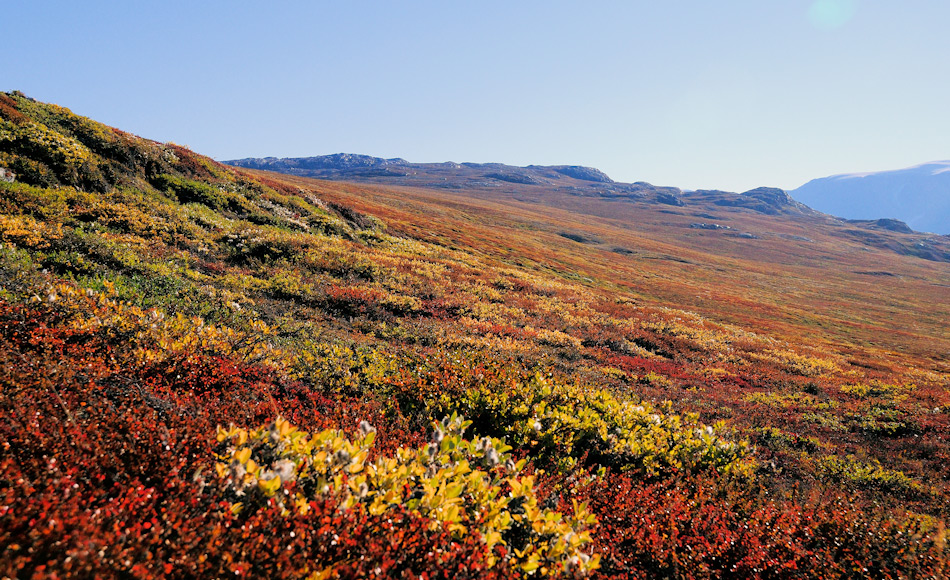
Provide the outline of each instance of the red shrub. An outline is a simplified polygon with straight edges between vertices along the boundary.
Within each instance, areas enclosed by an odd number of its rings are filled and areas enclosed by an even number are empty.
[[[600,517],[594,536],[594,551],[603,554],[602,568],[597,575],[604,578],[751,579],[812,578],[938,578],[946,570],[939,539],[932,533],[923,533],[920,523],[907,522],[908,527],[900,534],[900,521],[867,511],[840,499],[809,507],[793,503],[772,501],[764,492],[752,492],[742,486],[726,483],[713,476],[690,479],[682,477],[647,485],[623,475],[610,475],[578,493]]]

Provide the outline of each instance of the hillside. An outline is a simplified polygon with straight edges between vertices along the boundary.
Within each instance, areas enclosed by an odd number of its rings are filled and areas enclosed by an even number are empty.
[[[457,191],[467,198],[475,197],[506,202],[525,202],[570,209],[572,213],[610,218],[620,215],[627,216],[632,224],[639,224],[644,211],[648,217],[657,213],[678,214],[696,219],[687,225],[696,229],[720,230],[753,241],[763,230],[739,231],[737,224],[708,222],[715,219],[728,220],[743,216],[749,209],[753,214],[798,216],[798,229],[805,232],[817,230],[849,242],[856,241],[866,246],[935,261],[950,262],[950,241],[948,237],[916,232],[899,220],[876,217],[872,219],[844,219],[821,213],[798,201],[797,191],[790,194],[776,188],[762,187],[741,193],[713,190],[684,191],[674,187],[657,186],[644,182],[618,184],[597,169],[578,166],[536,166],[518,167],[495,163],[411,163],[402,159],[385,159],[355,154],[337,154],[306,158],[254,158],[225,161],[232,166],[278,172],[294,176],[380,185]],[[660,228],[651,232],[651,238],[668,237],[663,220],[655,222]],[[795,238],[810,238],[805,234],[791,234]],[[896,237],[888,232],[914,235]],[[807,249],[799,252],[807,260]],[[825,207],[819,200],[815,207]]]
[[[791,192],[795,198],[821,211],[851,219],[870,220],[893,218],[904,221],[915,230],[945,235],[950,235],[950,161],[936,161],[898,170],[837,175],[812,180]]]
[[[336,182],[227,167],[174,144],[150,142],[13,92],[0,95],[0,165],[13,173],[0,187],[0,346],[4,389],[0,393],[0,572],[1,576],[415,578],[814,578],[943,577],[946,573],[950,382],[950,269],[938,252],[916,255],[909,249],[930,238],[873,223],[851,224],[807,210],[778,191],[674,193],[643,184],[644,197],[559,173],[552,183],[453,188]]]

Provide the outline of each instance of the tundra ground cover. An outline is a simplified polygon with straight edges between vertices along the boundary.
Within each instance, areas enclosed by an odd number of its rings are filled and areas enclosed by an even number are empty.
[[[17,173],[17,183],[0,183],[0,354],[3,358],[0,542],[5,577],[100,576],[461,577],[595,576],[641,578],[941,577],[946,565],[948,383],[939,332],[925,327],[935,343],[928,351],[916,337],[909,353],[834,339],[761,313],[745,315],[763,324],[742,326],[731,316],[683,310],[623,287],[580,248],[543,249],[530,229],[503,241],[474,208],[434,200],[427,215],[393,201],[403,193],[238,172],[180,147],[143,140],[16,94],[0,95],[0,161]],[[460,428],[439,438],[432,424],[454,416]],[[666,272],[646,265],[637,285]],[[737,293],[734,270],[718,292]],[[657,278],[650,293],[661,294],[665,283]]]

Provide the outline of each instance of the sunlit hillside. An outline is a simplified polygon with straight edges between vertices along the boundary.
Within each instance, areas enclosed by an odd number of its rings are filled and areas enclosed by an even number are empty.
[[[226,167],[180,146],[142,139],[15,93],[0,95],[0,164],[13,174],[0,184],[0,373],[0,575],[6,577],[529,578],[937,578],[946,576],[950,382],[950,264],[939,260],[945,242],[865,224],[849,224],[797,207],[771,212],[732,194],[696,191],[682,206],[521,186],[455,190],[333,182]]]

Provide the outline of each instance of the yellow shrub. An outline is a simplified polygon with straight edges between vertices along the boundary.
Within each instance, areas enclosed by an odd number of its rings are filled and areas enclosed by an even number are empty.
[[[0,239],[7,243],[12,243],[24,248],[41,249],[49,247],[51,240],[56,240],[62,237],[62,226],[57,223],[50,224],[40,223],[28,216],[12,216],[0,215]]]
[[[801,354],[788,350],[770,349],[762,353],[750,353],[750,358],[774,363],[784,368],[787,372],[808,377],[813,377],[827,374],[837,371],[838,367],[834,362],[829,360]]]
[[[645,402],[621,401],[609,392],[578,384],[568,385],[553,381],[538,373],[526,379],[512,378],[505,384],[484,382],[461,393],[446,393],[426,403],[433,415],[459,412],[473,418],[488,418],[493,425],[504,426],[503,433],[518,445],[529,448],[537,458],[546,458],[556,463],[559,470],[574,469],[579,456],[586,452],[596,453],[603,462],[625,471],[637,472],[647,477],[655,477],[672,470],[700,470],[713,468],[723,473],[744,477],[752,472],[754,465],[750,446],[746,442],[728,440],[724,423],[705,426],[693,414],[675,415],[667,405],[658,409]]]
[[[570,570],[582,575],[599,567],[599,557],[586,555],[581,549],[591,541],[587,527],[596,521],[584,504],[574,503],[572,517],[540,506],[534,490],[534,478],[520,473],[525,460],[515,463],[508,453],[512,449],[501,440],[487,437],[476,440],[464,439],[463,432],[471,424],[454,415],[434,424],[432,442],[417,449],[398,448],[395,457],[380,457],[373,462],[367,460],[375,438],[375,429],[362,421],[358,439],[352,440],[333,428],[310,436],[280,418],[266,427],[249,431],[234,427],[218,429],[217,441],[227,446],[215,468],[237,500],[233,510],[252,509],[271,500],[283,507],[285,515],[310,511],[309,501],[332,498],[338,501],[342,509],[362,508],[377,516],[398,505],[431,520],[432,529],[444,528],[460,538],[474,533],[489,547],[489,566],[499,563],[491,548],[500,544],[508,547],[505,557],[512,568],[542,577]]]

